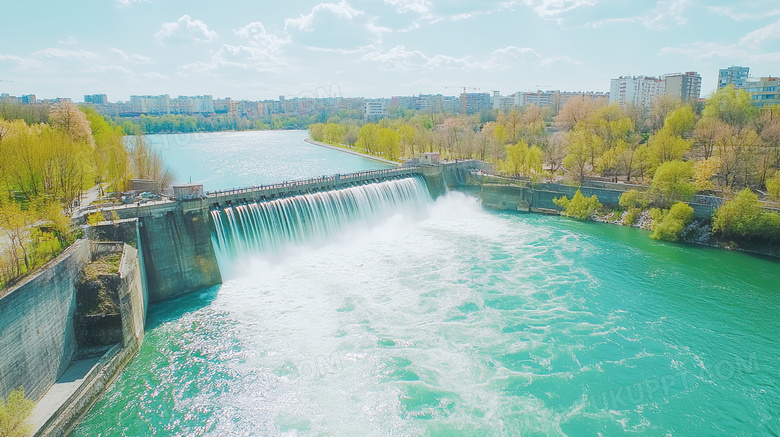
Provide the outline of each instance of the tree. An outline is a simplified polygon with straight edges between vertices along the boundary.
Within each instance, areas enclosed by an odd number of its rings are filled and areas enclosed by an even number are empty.
[[[780,202],[780,170],[774,174],[774,176],[767,180],[766,185],[769,198],[775,202]]]
[[[544,160],[549,164],[551,173],[554,174],[560,169],[563,164],[563,161],[566,156],[567,142],[567,135],[563,132],[556,132],[547,138],[546,146],[543,151],[544,153]]]
[[[173,184],[175,180],[175,176],[171,170],[166,166],[159,151],[152,149],[144,137],[136,137],[131,140],[131,146],[130,155],[134,177],[141,179],[149,179],[157,182],[161,191],[166,189]]]
[[[580,220],[584,220],[592,217],[595,212],[599,210],[602,206],[596,195],[594,195],[588,198],[583,195],[579,189],[571,199],[564,196],[562,197],[553,199],[553,202],[558,206],[563,208],[562,215]]]
[[[670,129],[663,128],[655,134],[651,136],[648,142],[649,151],[653,160],[656,164],[662,164],[668,162],[682,159],[691,146],[691,142],[677,135]]]
[[[764,211],[756,194],[746,188],[740,192],[732,199],[722,205],[716,212],[713,219],[713,231],[729,238],[736,238],[748,240],[754,240],[758,239],[776,241],[780,240],[780,214]]]
[[[713,179],[717,173],[721,163],[719,157],[713,157],[706,159],[697,161],[693,163],[694,182],[694,186],[697,191],[707,191],[715,189],[715,183]]]
[[[541,149],[537,146],[533,146],[528,149],[526,154],[525,165],[525,169],[528,175],[533,178],[538,178],[542,174],[543,160],[543,153]]]
[[[684,105],[671,112],[666,118],[664,124],[664,129],[668,129],[671,134],[680,137],[686,137],[691,133],[695,126],[695,114],[689,105]]]
[[[525,141],[522,140],[515,144],[506,146],[507,163],[507,169],[511,175],[516,176],[520,175],[524,171],[526,160],[526,156],[528,152],[528,147]]]
[[[389,128],[380,128],[378,134],[379,147],[382,154],[389,160],[397,160],[401,154],[400,139],[400,135],[396,132]]]
[[[658,167],[652,180],[651,191],[659,200],[660,204],[669,205],[690,199],[696,191],[693,182],[693,169],[690,162],[674,161],[665,163]]]
[[[730,135],[722,136],[716,141],[714,155],[720,160],[720,166],[718,171],[719,181],[722,186],[730,189],[739,186],[748,186],[753,184],[756,176],[756,153],[760,140],[754,129],[733,129]]]
[[[708,158],[712,155],[715,148],[715,144],[723,137],[731,134],[731,129],[729,125],[717,118],[702,118],[697,125],[694,135],[699,145],[701,145],[704,158]]]
[[[574,129],[577,124],[586,120],[599,108],[607,104],[606,99],[593,99],[586,96],[569,98],[554,119],[554,125],[559,129],[567,131]]]
[[[650,238],[658,240],[677,241],[685,228],[692,220],[694,216],[694,212],[693,208],[683,202],[678,202],[672,206],[670,210],[664,213],[660,222],[654,222],[653,229]]]
[[[737,90],[732,84],[718,90],[710,96],[706,103],[702,113],[702,118],[707,119],[718,119],[737,128],[744,128],[757,115],[757,108],[752,104],[750,96],[744,89]]]
[[[74,141],[82,141],[94,146],[94,141],[90,124],[85,114],[73,103],[69,101],[61,101],[52,106],[49,116],[49,122],[52,127],[64,130]]]
[[[346,136],[347,131],[346,127],[340,124],[332,123],[327,123],[324,128],[324,142],[336,145],[343,144]]]
[[[566,170],[571,176],[575,180],[581,185],[586,181],[589,171],[590,156],[589,149],[587,145],[588,139],[584,138],[584,134],[579,134],[573,133],[570,137],[568,149],[568,153],[563,161],[563,165]]]
[[[0,436],[7,437],[25,437],[31,435],[33,428],[28,419],[35,405],[35,403],[25,397],[24,389],[20,387],[11,392],[6,400],[0,400]]]
[[[518,141],[518,136],[522,123],[522,116],[516,108],[507,113],[499,112],[496,122],[498,125],[502,126],[506,135],[506,140],[515,143]]]

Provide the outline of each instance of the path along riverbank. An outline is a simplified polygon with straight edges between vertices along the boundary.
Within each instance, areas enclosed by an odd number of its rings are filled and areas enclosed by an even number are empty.
[[[372,155],[363,153],[350,149],[343,147],[336,146],[320,142],[308,138],[304,140],[308,143],[315,145],[329,148],[335,150],[352,154],[358,156],[364,157],[364,158],[382,162],[393,166],[397,166],[401,163],[395,161],[389,160]]]

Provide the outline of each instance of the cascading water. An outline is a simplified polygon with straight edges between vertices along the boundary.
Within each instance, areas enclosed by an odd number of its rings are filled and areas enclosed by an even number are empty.
[[[214,227],[212,238],[220,265],[224,270],[230,262],[250,254],[278,252],[288,245],[325,239],[343,229],[347,225],[369,226],[398,212],[409,211],[420,211],[431,199],[423,179],[419,177],[409,177],[329,191],[311,193],[261,202],[237,205],[211,211]]]

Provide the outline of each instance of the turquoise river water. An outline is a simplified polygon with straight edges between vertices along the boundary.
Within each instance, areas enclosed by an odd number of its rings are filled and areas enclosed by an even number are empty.
[[[224,284],[150,307],[147,333],[141,351],[72,435],[79,436],[211,435],[224,436],[780,436],[780,262],[728,251],[652,241],[644,231],[541,215],[488,212],[474,199],[455,192],[431,201],[413,177],[373,188],[213,213]],[[165,154],[183,177],[186,170],[213,189],[382,166],[360,158],[302,143],[303,132],[254,132],[199,137],[184,146],[171,147]],[[253,143],[262,150],[251,161]],[[304,217],[290,222],[279,217]]]

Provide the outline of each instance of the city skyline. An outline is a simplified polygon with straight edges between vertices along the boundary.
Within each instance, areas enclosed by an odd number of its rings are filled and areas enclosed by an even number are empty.
[[[383,97],[424,94],[460,95],[459,86],[475,86],[482,92],[500,91],[502,95],[534,90],[609,91],[611,78],[627,75],[658,76],[674,72],[697,71],[702,77],[702,98],[716,89],[719,69],[733,65],[749,65],[754,77],[780,74],[780,10],[767,1],[752,1],[733,7],[728,2],[660,1],[636,6],[601,0],[531,0],[500,2],[459,2],[457,7],[424,0],[347,1],[274,4],[273,8],[235,1],[231,6],[150,0],[119,0],[89,3],[90,15],[65,4],[53,3],[44,8],[18,1],[6,6],[8,21],[0,31],[3,40],[13,42],[0,49],[0,92],[16,95],[35,94],[41,99],[63,97],[79,100],[85,94],[106,93],[111,101],[129,100],[130,94],[210,95],[252,100],[268,100],[280,97]]]

